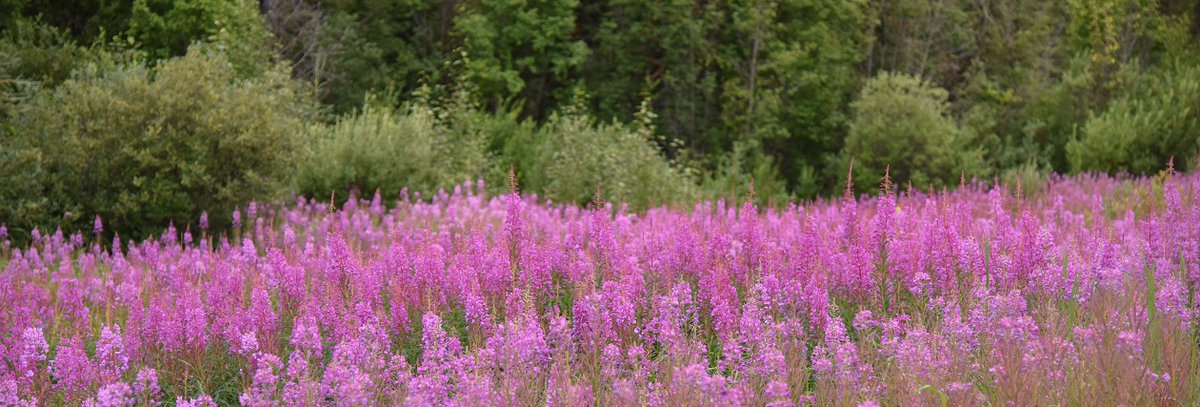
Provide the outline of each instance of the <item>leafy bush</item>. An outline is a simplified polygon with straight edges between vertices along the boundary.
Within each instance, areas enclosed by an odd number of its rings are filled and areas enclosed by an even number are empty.
[[[982,150],[972,146],[970,132],[960,127],[947,113],[947,91],[907,74],[893,74],[884,72],[867,82],[858,100],[851,104],[854,114],[842,159],[844,166],[854,159],[855,183],[860,186],[877,185],[883,177],[885,168],[890,165],[892,178],[900,184],[911,181],[914,187],[921,188],[957,183],[961,174],[983,176]]]
[[[41,92],[17,111],[12,135],[4,139],[0,164],[5,179],[19,178],[28,190],[20,196],[1,196],[0,206],[14,212],[0,215],[32,225],[89,228],[92,215],[102,216],[112,231],[139,236],[162,230],[169,223],[186,224],[206,210],[215,226],[225,222],[233,208],[254,199],[267,199],[277,191],[307,114],[304,104],[283,70],[271,70],[259,79],[238,79],[224,53],[194,47],[185,57],[163,61],[151,70],[139,64],[123,64],[104,71],[91,64],[55,89]]]
[[[646,208],[690,199],[696,192],[689,176],[671,164],[650,140],[653,130],[645,125],[633,129],[619,124],[598,123],[585,114],[569,111],[565,114],[552,116],[539,132],[540,154],[531,184],[547,198],[562,202],[584,203],[593,199],[598,187],[606,200],[630,203],[632,208]]]
[[[1181,64],[1178,68],[1167,70],[1164,74],[1144,74],[1102,112],[1089,118],[1083,127],[1080,136],[1068,142],[1066,149],[1072,172],[1086,171],[1125,172],[1140,174],[1152,173],[1163,168],[1171,157],[1175,157],[1177,165],[1185,169],[1190,168],[1200,149],[1200,68]]]
[[[998,171],[997,177],[1000,183],[1016,190],[1019,186],[1019,191],[1026,196],[1032,196],[1043,192],[1046,188],[1053,172],[1049,168],[1039,164],[1035,161],[1031,159],[1025,163]]]
[[[32,225],[44,223],[48,217],[50,202],[45,193],[44,183],[49,177],[38,150],[16,145],[12,142],[11,135],[5,133],[5,129],[0,129],[0,174],[4,180],[4,187],[0,189],[0,223],[7,223],[10,233],[20,241],[27,238]]]
[[[652,132],[648,125],[633,128],[622,125],[598,123],[577,108],[553,117],[539,129],[529,122],[517,120],[517,112],[487,113],[474,104],[469,91],[462,89],[434,99],[429,89],[400,111],[370,99],[361,112],[345,116],[333,124],[313,126],[305,150],[297,161],[296,175],[297,193],[312,197],[325,197],[352,189],[367,195],[377,190],[384,196],[394,196],[404,189],[429,193],[476,179],[486,179],[492,193],[504,191],[509,164],[516,168],[521,190],[560,202],[586,203],[593,199],[598,187],[606,200],[625,202],[638,209],[695,197],[695,189],[688,176],[662,156],[650,139]]]
[[[757,201],[765,204],[772,203],[790,202],[793,197],[788,195],[784,182],[779,179],[777,167],[770,156],[763,154],[755,139],[736,142],[730,153],[722,157],[713,171],[695,171],[702,174],[700,181],[700,198],[714,201],[723,199],[735,201],[750,197],[752,193]],[[802,178],[809,180],[815,178],[811,168],[802,174]],[[807,191],[812,192],[813,187]]]
[[[414,103],[399,111],[380,103],[368,102],[362,111],[342,117],[335,124],[314,126],[309,129],[309,137],[296,169],[298,192],[306,196],[319,197],[354,190],[364,193],[378,191],[385,196],[394,197],[404,188],[429,193],[481,177],[490,166],[487,151],[487,134],[472,129],[461,116],[469,113],[458,107],[444,110],[431,107],[429,103]]]

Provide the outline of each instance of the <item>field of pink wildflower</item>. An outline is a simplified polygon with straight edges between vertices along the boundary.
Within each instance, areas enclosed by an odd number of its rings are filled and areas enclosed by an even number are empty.
[[[1035,190],[967,184],[952,192],[886,191],[876,198],[844,198],[784,207],[758,207],[746,200],[631,213],[612,203],[581,208],[512,193],[489,197],[474,183],[434,196],[350,201],[338,211],[316,201],[250,206],[238,212],[231,232],[210,233],[204,222],[143,241],[93,242],[105,225],[98,218],[95,231],[36,233],[32,243],[16,247],[0,236],[0,405],[502,405],[798,406],[811,405],[1198,405],[1200,399],[1200,350],[1197,339],[1197,286],[1200,281],[1200,175],[1163,174],[1150,178],[1056,177]]]

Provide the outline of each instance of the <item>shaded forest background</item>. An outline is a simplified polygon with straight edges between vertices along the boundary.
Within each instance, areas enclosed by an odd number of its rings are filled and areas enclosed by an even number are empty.
[[[778,203],[840,194],[853,160],[854,183],[862,193],[875,191],[887,165],[898,184],[918,189],[953,187],[963,178],[1034,186],[1051,173],[1099,172],[1141,174],[1159,171],[1173,158],[1176,169],[1193,169],[1200,147],[1200,0],[1102,0],[916,0],[648,1],[512,0],[436,1],[410,0],[0,0],[0,221],[17,237],[57,227],[86,230],[97,215],[115,232],[133,237],[161,231],[168,223],[194,228],[204,212],[215,229],[231,224],[236,207],[297,196],[344,200],[349,192],[428,196],[480,178],[494,191],[504,190],[510,164],[523,190],[557,202],[588,202],[596,192],[637,209],[709,198],[747,196]]]

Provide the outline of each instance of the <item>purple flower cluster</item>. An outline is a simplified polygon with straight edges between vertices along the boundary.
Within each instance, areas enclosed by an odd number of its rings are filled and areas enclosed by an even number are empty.
[[[475,182],[424,201],[404,195],[390,206],[378,195],[335,211],[314,200],[276,206],[257,204],[231,212],[236,231],[229,237],[168,230],[157,240],[85,246],[79,233],[32,231],[32,245],[0,251],[0,405],[153,405],[174,400],[177,405],[691,405],[971,405],[1004,404],[1194,405],[1200,401],[1200,353],[1196,336],[1200,279],[1200,176],[1169,174],[1153,178],[1055,177],[1034,196],[980,183],[941,193],[896,192],[885,179],[882,196],[770,208],[721,201],[633,214],[608,203],[585,208],[544,202],[515,192],[489,198]],[[100,236],[104,226],[97,216],[93,232]]]

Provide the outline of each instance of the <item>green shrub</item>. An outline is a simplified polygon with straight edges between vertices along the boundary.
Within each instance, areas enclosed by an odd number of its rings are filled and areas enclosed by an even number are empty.
[[[46,180],[51,179],[44,166],[41,155],[37,150],[26,147],[14,145],[10,135],[0,128],[0,173],[4,180],[4,187],[0,189],[0,224],[6,223],[11,235],[21,242],[27,239],[33,226],[44,223],[50,218],[50,200],[44,187]]]
[[[1071,140],[1065,148],[1073,172],[1094,171],[1146,174],[1162,169],[1171,157],[1175,158],[1176,165],[1184,169],[1190,169],[1200,150],[1200,68],[1183,64],[1176,68],[1163,70],[1166,72],[1143,74],[1102,112],[1089,118],[1084,125],[1078,137]]]
[[[707,200],[718,200],[722,199],[738,201],[749,197],[752,191],[757,201],[762,204],[789,202],[793,197],[789,196],[785,184],[779,179],[777,167],[770,156],[763,154],[761,148],[754,139],[734,143],[731,153],[721,157],[713,171],[695,171],[703,175],[700,180],[700,198]],[[807,167],[801,174],[800,187],[809,187],[804,191],[815,195],[815,174],[811,167]]]
[[[26,177],[30,191],[19,196],[1,196],[0,206],[19,213],[12,217],[30,225],[89,229],[92,215],[103,216],[110,229],[131,238],[161,231],[170,221],[182,226],[207,210],[214,225],[225,225],[233,208],[255,199],[270,199],[278,190],[308,113],[284,70],[271,70],[259,79],[238,79],[223,53],[194,48],[184,57],[166,60],[151,69],[138,64],[122,64],[111,70],[100,70],[91,64],[55,89],[43,91],[17,109],[11,135],[3,140],[6,152],[0,160],[3,178]],[[26,164],[42,171],[22,171]]]
[[[842,162],[845,166],[853,158],[855,183],[861,191],[871,190],[880,183],[886,167],[890,165],[891,177],[899,184],[910,182],[917,188],[957,184],[961,174],[968,176],[986,176],[982,149],[972,145],[970,132],[960,127],[947,113],[947,91],[909,75],[884,72],[866,82],[859,99],[851,103],[854,116],[842,155]]]
[[[394,196],[404,189],[429,193],[480,178],[486,179],[491,192],[496,193],[507,189],[506,177],[509,164],[516,168],[521,190],[560,202],[585,203],[592,200],[598,186],[606,200],[625,202],[638,209],[688,199],[694,196],[694,186],[681,170],[673,167],[650,141],[651,129],[597,123],[587,115],[575,112],[552,116],[544,126],[536,129],[528,122],[517,121],[516,113],[486,113],[471,103],[469,94],[461,90],[440,100],[430,100],[428,94],[398,111],[383,103],[368,101],[361,112],[345,116],[333,124],[313,126],[295,172],[297,189],[301,195],[327,198],[332,192],[344,198],[348,189],[370,194],[377,190],[384,196]]]
[[[469,126],[462,116],[469,114],[432,108],[428,103],[415,103],[399,111],[380,103],[368,102],[362,111],[342,117],[335,124],[311,126],[309,130],[309,137],[296,169],[298,194],[313,197],[325,197],[332,193],[342,195],[349,189],[369,194],[377,190],[384,196],[394,197],[403,189],[430,193],[482,177],[490,167],[487,151],[488,135]]]
[[[1027,196],[1035,196],[1043,192],[1050,177],[1053,172],[1047,167],[1032,160],[1025,163],[1000,170],[997,175],[998,179],[1002,185],[1005,185],[1014,190],[1019,186],[1021,193]]]
[[[695,185],[685,173],[671,164],[650,140],[653,130],[645,126],[631,128],[618,124],[598,123],[585,114],[570,112],[562,115],[552,115],[539,132],[540,152],[537,167],[533,170],[531,187],[542,192],[543,197],[562,202],[585,203],[593,199],[598,187],[607,201],[628,203],[632,209],[643,209],[664,204],[686,202],[696,195]]]

